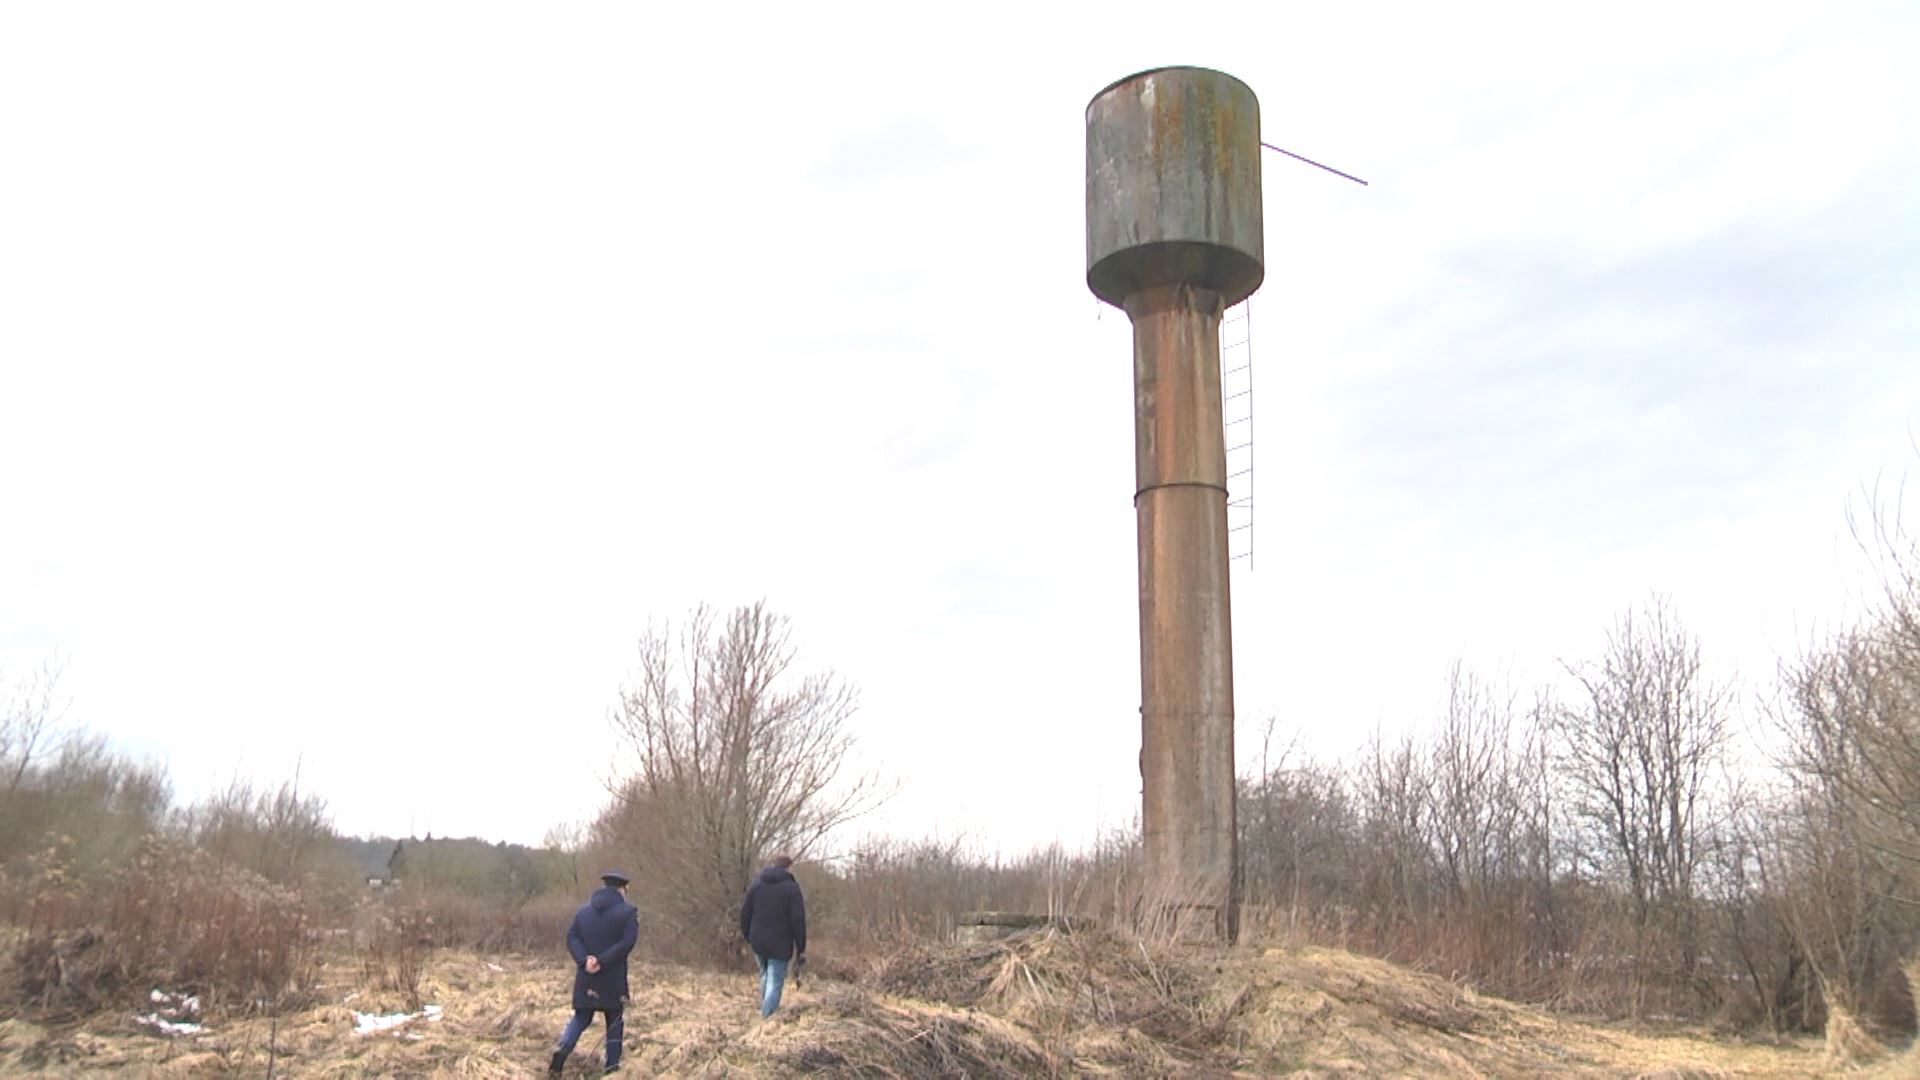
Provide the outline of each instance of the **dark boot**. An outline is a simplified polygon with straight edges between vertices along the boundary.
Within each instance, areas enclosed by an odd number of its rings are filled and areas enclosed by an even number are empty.
[[[563,1052],[555,1052],[551,1057],[548,1068],[548,1075],[552,1077],[559,1077],[562,1073],[567,1054]]]

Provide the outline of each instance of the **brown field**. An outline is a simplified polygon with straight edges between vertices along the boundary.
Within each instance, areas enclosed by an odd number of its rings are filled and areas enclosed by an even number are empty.
[[[1817,1040],[1772,1044],[1729,1041],[1695,1029],[1660,1032],[1586,1023],[1495,999],[1376,960],[1327,949],[1173,949],[1094,932],[1066,935],[1044,930],[990,945],[906,948],[859,963],[819,961],[770,1022],[756,1017],[754,978],[637,964],[627,1030],[627,1075],[768,1076],[808,1073],[899,1077],[1075,1075],[1520,1077],[1546,1075],[1670,1077],[1920,1076],[1911,1050],[1848,1071],[1835,1066]],[[450,953],[434,955],[422,984],[422,1000],[440,1005],[443,1015],[372,1034],[355,1034],[354,1013],[405,1012],[401,995],[374,989],[356,960],[345,955],[324,967],[320,1005],[281,1017],[211,1016],[202,1033],[165,1037],[135,1023],[133,1009],[58,1023],[0,1020],[0,1072],[50,1075],[194,1075],[515,1077],[536,1074],[563,1021],[569,976],[563,959]],[[593,1028],[570,1063],[569,1076],[598,1074],[600,1027]]]

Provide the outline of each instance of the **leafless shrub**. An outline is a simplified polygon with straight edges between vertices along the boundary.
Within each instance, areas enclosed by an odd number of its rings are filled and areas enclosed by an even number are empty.
[[[977,861],[969,855],[962,839],[932,839],[915,842],[883,838],[865,841],[831,874],[809,889],[811,909],[828,918],[836,918],[867,944],[898,941],[945,940],[951,936],[960,912],[989,908],[991,889]]]
[[[1313,919],[1315,910],[1352,899],[1348,878],[1361,857],[1358,840],[1359,813],[1338,771],[1296,758],[1293,745],[1274,750],[1274,725],[1270,720],[1263,743],[1262,766],[1258,775],[1240,780],[1238,820],[1242,896],[1241,931],[1292,942],[1301,941],[1302,921]]]
[[[596,839],[648,869],[636,884],[644,909],[660,912],[681,939],[720,961],[738,954],[731,914],[763,858],[777,848],[803,857],[828,832],[869,808],[874,792],[869,779],[841,777],[852,739],[846,724],[858,704],[854,690],[831,673],[799,674],[787,620],[758,604],[736,609],[722,623],[706,608],[695,609],[676,637],[667,625],[649,629],[639,643],[640,669],[612,715],[613,725],[633,752],[633,772],[613,783],[614,803],[596,825]]]
[[[510,900],[449,890],[420,891],[407,888],[389,899],[408,905],[424,915],[426,936],[434,947],[492,953],[548,952],[560,946],[571,917],[582,898],[577,895],[555,892],[524,900]]]
[[[1801,944],[1790,923],[1796,896],[1804,892],[1804,882],[1791,854],[1797,823],[1788,793],[1750,789],[1737,808],[1725,842],[1717,849],[1715,873],[1723,906],[1727,960],[1746,992],[1729,995],[1723,1019],[1735,1030],[1763,1026],[1774,1034],[1811,1027],[1810,1011],[1817,995]]]
[[[361,953],[362,972],[367,981],[380,989],[398,992],[404,997],[408,1012],[422,1009],[421,981],[434,950],[434,918],[424,906],[416,902],[393,899],[371,905],[369,923]]]
[[[1776,903],[1797,947],[1817,974],[1830,1038],[1843,1056],[1855,1056],[1855,1039],[1911,1034],[1916,1027],[1915,1002],[1902,968],[1920,962],[1920,543],[1901,521],[1899,498],[1883,499],[1875,491],[1866,519],[1849,514],[1855,534],[1880,571],[1882,595],[1867,619],[1810,650],[1783,670],[1785,701],[1776,720],[1787,737],[1786,771],[1791,783],[1772,848]]]
[[[0,825],[8,820],[14,797],[30,772],[50,750],[57,748],[62,736],[58,695],[59,667],[50,663],[16,681],[0,670]]]
[[[36,930],[14,954],[11,982],[16,1001],[39,1012],[56,1015],[88,1010],[142,996],[156,986],[198,994],[211,1005],[266,1011],[302,1001],[311,992],[319,960],[313,913],[297,894],[247,871],[217,865],[203,853],[154,836],[131,865],[60,912],[60,918]]]
[[[113,750],[104,737],[65,724],[57,667],[50,664],[17,681],[0,674],[0,920],[29,924],[45,917],[47,906],[133,860],[146,839],[164,826],[172,795],[164,767],[136,760]]]
[[[192,805],[179,815],[177,832],[217,862],[246,869],[270,881],[286,884],[307,880],[323,869],[333,870],[337,878],[347,873],[346,868],[327,864],[336,847],[325,800],[314,792],[301,793],[297,769],[294,777],[271,789],[262,789],[246,778],[234,777],[225,788]]]
[[[164,770],[156,765],[134,761],[112,751],[102,737],[82,732],[67,732],[20,775],[18,784],[6,799],[4,813],[0,815],[0,867],[16,877],[32,870],[21,861],[39,856],[58,840],[67,872],[77,880],[91,880],[132,858],[145,838],[163,826],[171,792]]]

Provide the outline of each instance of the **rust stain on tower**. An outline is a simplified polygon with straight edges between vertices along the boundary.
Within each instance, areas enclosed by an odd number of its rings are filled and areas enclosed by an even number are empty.
[[[1116,82],[1094,97],[1087,110],[1087,281],[1097,297],[1126,311],[1133,325],[1142,706],[1143,825],[1148,892],[1142,917],[1181,936],[1233,937],[1238,927],[1226,459],[1221,414],[1220,321],[1224,310],[1255,292],[1264,278],[1258,104],[1250,88],[1231,76],[1202,68],[1153,69]]]

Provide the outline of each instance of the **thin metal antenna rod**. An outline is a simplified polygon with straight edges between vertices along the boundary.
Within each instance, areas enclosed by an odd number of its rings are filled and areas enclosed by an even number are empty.
[[[1360,184],[1364,186],[1369,186],[1365,180],[1266,142],[1262,141],[1260,145],[1264,147]]]

